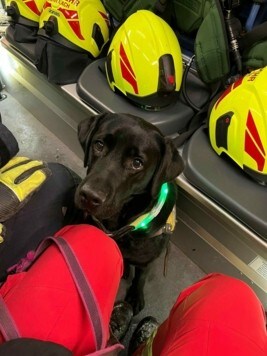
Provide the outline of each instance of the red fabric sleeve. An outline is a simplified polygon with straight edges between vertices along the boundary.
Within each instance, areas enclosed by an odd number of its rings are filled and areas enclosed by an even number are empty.
[[[23,278],[15,275],[10,277],[0,290],[22,336],[55,342],[63,345],[74,352],[74,355],[84,355],[95,350],[94,340],[91,329],[75,285],[64,260],[57,247],[52,244],[38,259],[23,276]],[[105,337],[108,341],[109,333],[109,320],[123,271],[123,263],[121,254],[115,242],[100,230],[92,226],[84,225],[68,226],[60,230],[56,235],[66,239],[76,254],[98,301],[105,330]]]
[[[179,296],[169,315],[168,319],[160,326],[153,342],[153,356],[240,356],[267,356],[267,338],[265,314],[261,303],[252,289],[246,284],[240,280],[220,274],[210,274],[204,278],[184,290]],[[136,354],[140,354],[140,350]]]

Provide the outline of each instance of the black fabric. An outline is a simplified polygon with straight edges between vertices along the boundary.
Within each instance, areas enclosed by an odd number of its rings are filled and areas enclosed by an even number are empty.
[[[4,280],[6,273],[6,269],[15,264],[26,255],[29,250],[35,250],[42,239],[50,235],[52,235],[64,225],[64,216],[62,208],[67,207],[72,204],[75,190],[80,180],[76,174],[66,167],[57,163],[49,163],[48,166],[52,172],[51,177],[46,181],[37,194],[33,196],[27,204],[13,217],[5,222],[6,233],[4,241],[0,245],[0,280]]]
[[[31,27],[23,25],[17,23],[13,25],[12,26],[14,30],[14,39],[16,42],[23,43],[35,43],[37,39],[37,32],[38,28],[34,27]]]
[[[76,83],[80,75],[84,69],[92,60],[88,53],[75,51],[60,44],[43,37],[39,36],[36,43],[35,50],[35,65],[39,71],[47,76],[48,81],[56,84],[63,85],[67,84]]]
[[[5,35],[6,40],[21,53],[26,57],[32,62],[36,61],[35,60],[35,42],[37,41],[31,42],[20,42],[16,41],[17,35],[15,35],[15,27],[10,25],[9,25],[6,30]]]
[[[0,123],[0,168],[4,166],[8,161],[18,153],[19,149],[17,140],[11,132],[4,124]]]
[[[12,189],[11,189],[0,181],[0,201],[2,206],[1,208],[0,217],[0,221],[2,222],[12,217],[15,213],[20,203],[20,202],[17,196],[13,191]]]
[[[62,346],[55,343],[33,339],[27,338],[22,338],[18,339],[11,340],[0,345],[0,356],[16,356],[20,355],[31,356],[69,356],[73,355],[71,351]]]
[[[264,41],[267,39],[267,22],[263,22],[263,23],[255,27],[249,32],[248,32],[241,37],[238,42],[239,42],[239,45],[242,50],[245,49],[249,48],[253,46],[259,42]]]

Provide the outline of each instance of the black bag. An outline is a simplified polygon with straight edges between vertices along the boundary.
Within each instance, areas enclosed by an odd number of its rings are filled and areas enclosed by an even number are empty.
[[[61,85],[69,84],[77,82],[80,75],[84,69],[88,64],[92,62],[92,59],[88,53],[84,51],[80,51],[69,48],[49,39],[38,36],[35,47],[35,65],[39,71],[47,76],[49,82]]]

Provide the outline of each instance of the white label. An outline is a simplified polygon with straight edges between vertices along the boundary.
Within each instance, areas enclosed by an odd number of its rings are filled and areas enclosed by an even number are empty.
[[[253,269],[266,280],[267,280],[267,261],[262,258],[258,256],[253,260],[253,261],[249,263],[249,266]]]

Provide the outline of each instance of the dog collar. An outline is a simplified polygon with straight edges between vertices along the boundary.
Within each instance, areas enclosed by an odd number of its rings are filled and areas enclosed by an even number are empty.
[[[156,218],[164,205],[167,199],[169,191],[169,188],[168,183],[163,183],[165,184],[162,184],[158,200],[151,210],[147,213],[139,217],[132,223],[130,225],[134,227],[133,231],[139,230],[143,230],[147,229],[149,223],[155,218]]]
[[[166,183],[162,184],[158,199],[150,211],[142,215],[136,219],[131,223],[108,235],[116,240],[119,239],[128,233],[129,233],[133,236],[143,236],[154,237],[162,234],[163,233],[167,233],[169,234],[173,232],[175,227],[176,221],[176,187],[174,183]]]

